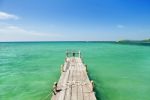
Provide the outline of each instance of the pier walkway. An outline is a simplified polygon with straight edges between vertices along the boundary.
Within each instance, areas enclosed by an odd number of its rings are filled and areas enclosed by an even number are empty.
[[[87,69],[86,65],[84,65],[80,56],[80,52],[66,52],[66,57],[64,65],[61,66],[61,75],[59,80],[58,83],[54,83],[53,90],[53,95],[51,99],[52,100],[96,100],[95,94],[93,90],[93,81],[90,81],[88,76],[87,73]]]

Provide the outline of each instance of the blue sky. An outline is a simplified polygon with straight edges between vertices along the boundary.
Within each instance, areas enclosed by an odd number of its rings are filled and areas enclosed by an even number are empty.
[[[150,0],[0,0],[0,41],[106,41],[126,39],[143,39],[150,38]]]

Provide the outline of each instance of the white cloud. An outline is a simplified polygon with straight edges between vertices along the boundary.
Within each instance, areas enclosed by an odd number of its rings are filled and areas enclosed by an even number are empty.
[[[4,20],[15,19],[15,20],[19,19],[19,17],[15,15],[4,12],[1,12],[0,10],[0,20]]]
[[[118,27],[116,28],[120,28],[121,29],[125,27],[125,26],[120,24],[116,26]]]
[[[53,33],[38,32],[24,29],[17,26],[10,25],[4,26],[0,25],[0,41],[50,41],[54,39],[55,38],[57,38],[61,36],[62,35],[54,33],[52,34]]]

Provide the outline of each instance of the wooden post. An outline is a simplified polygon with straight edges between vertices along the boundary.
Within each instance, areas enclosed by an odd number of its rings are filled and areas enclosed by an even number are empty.
[[[79,58],[81,58],[81,52],[79,50]]]
[[[91,79],[92,90],[93,92],[94,84],[93,79],[92,81]]]
[[[64,68],[62,67],[65,65],[61,65],[61,73],[64,72]]]
[[[84,63],[86,70],[86,72],[88,72],[87,67],[86,63],[85,65]]]
[[[56,95],[57,91],[56,93],[57,83],[58,82],[54,82],[53,86],[53,90],[51,91],[53,91],[53,95]]]
[[[77,53],[73,52],[73,57],[75,57],[75,54]]]

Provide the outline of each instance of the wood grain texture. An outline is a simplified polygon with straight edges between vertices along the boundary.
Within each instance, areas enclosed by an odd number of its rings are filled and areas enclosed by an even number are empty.
[[[93,90],[93,86],[87,74],[87,70],[85,66],[82,62],[82,59],[79,57],[67,57],[65,61],[63,70],[64,70],[61,74],[60,78],[57,84],[56,88],[54,88],[56,92],[51,98],[51,100],[96,100],[95,94]]]

